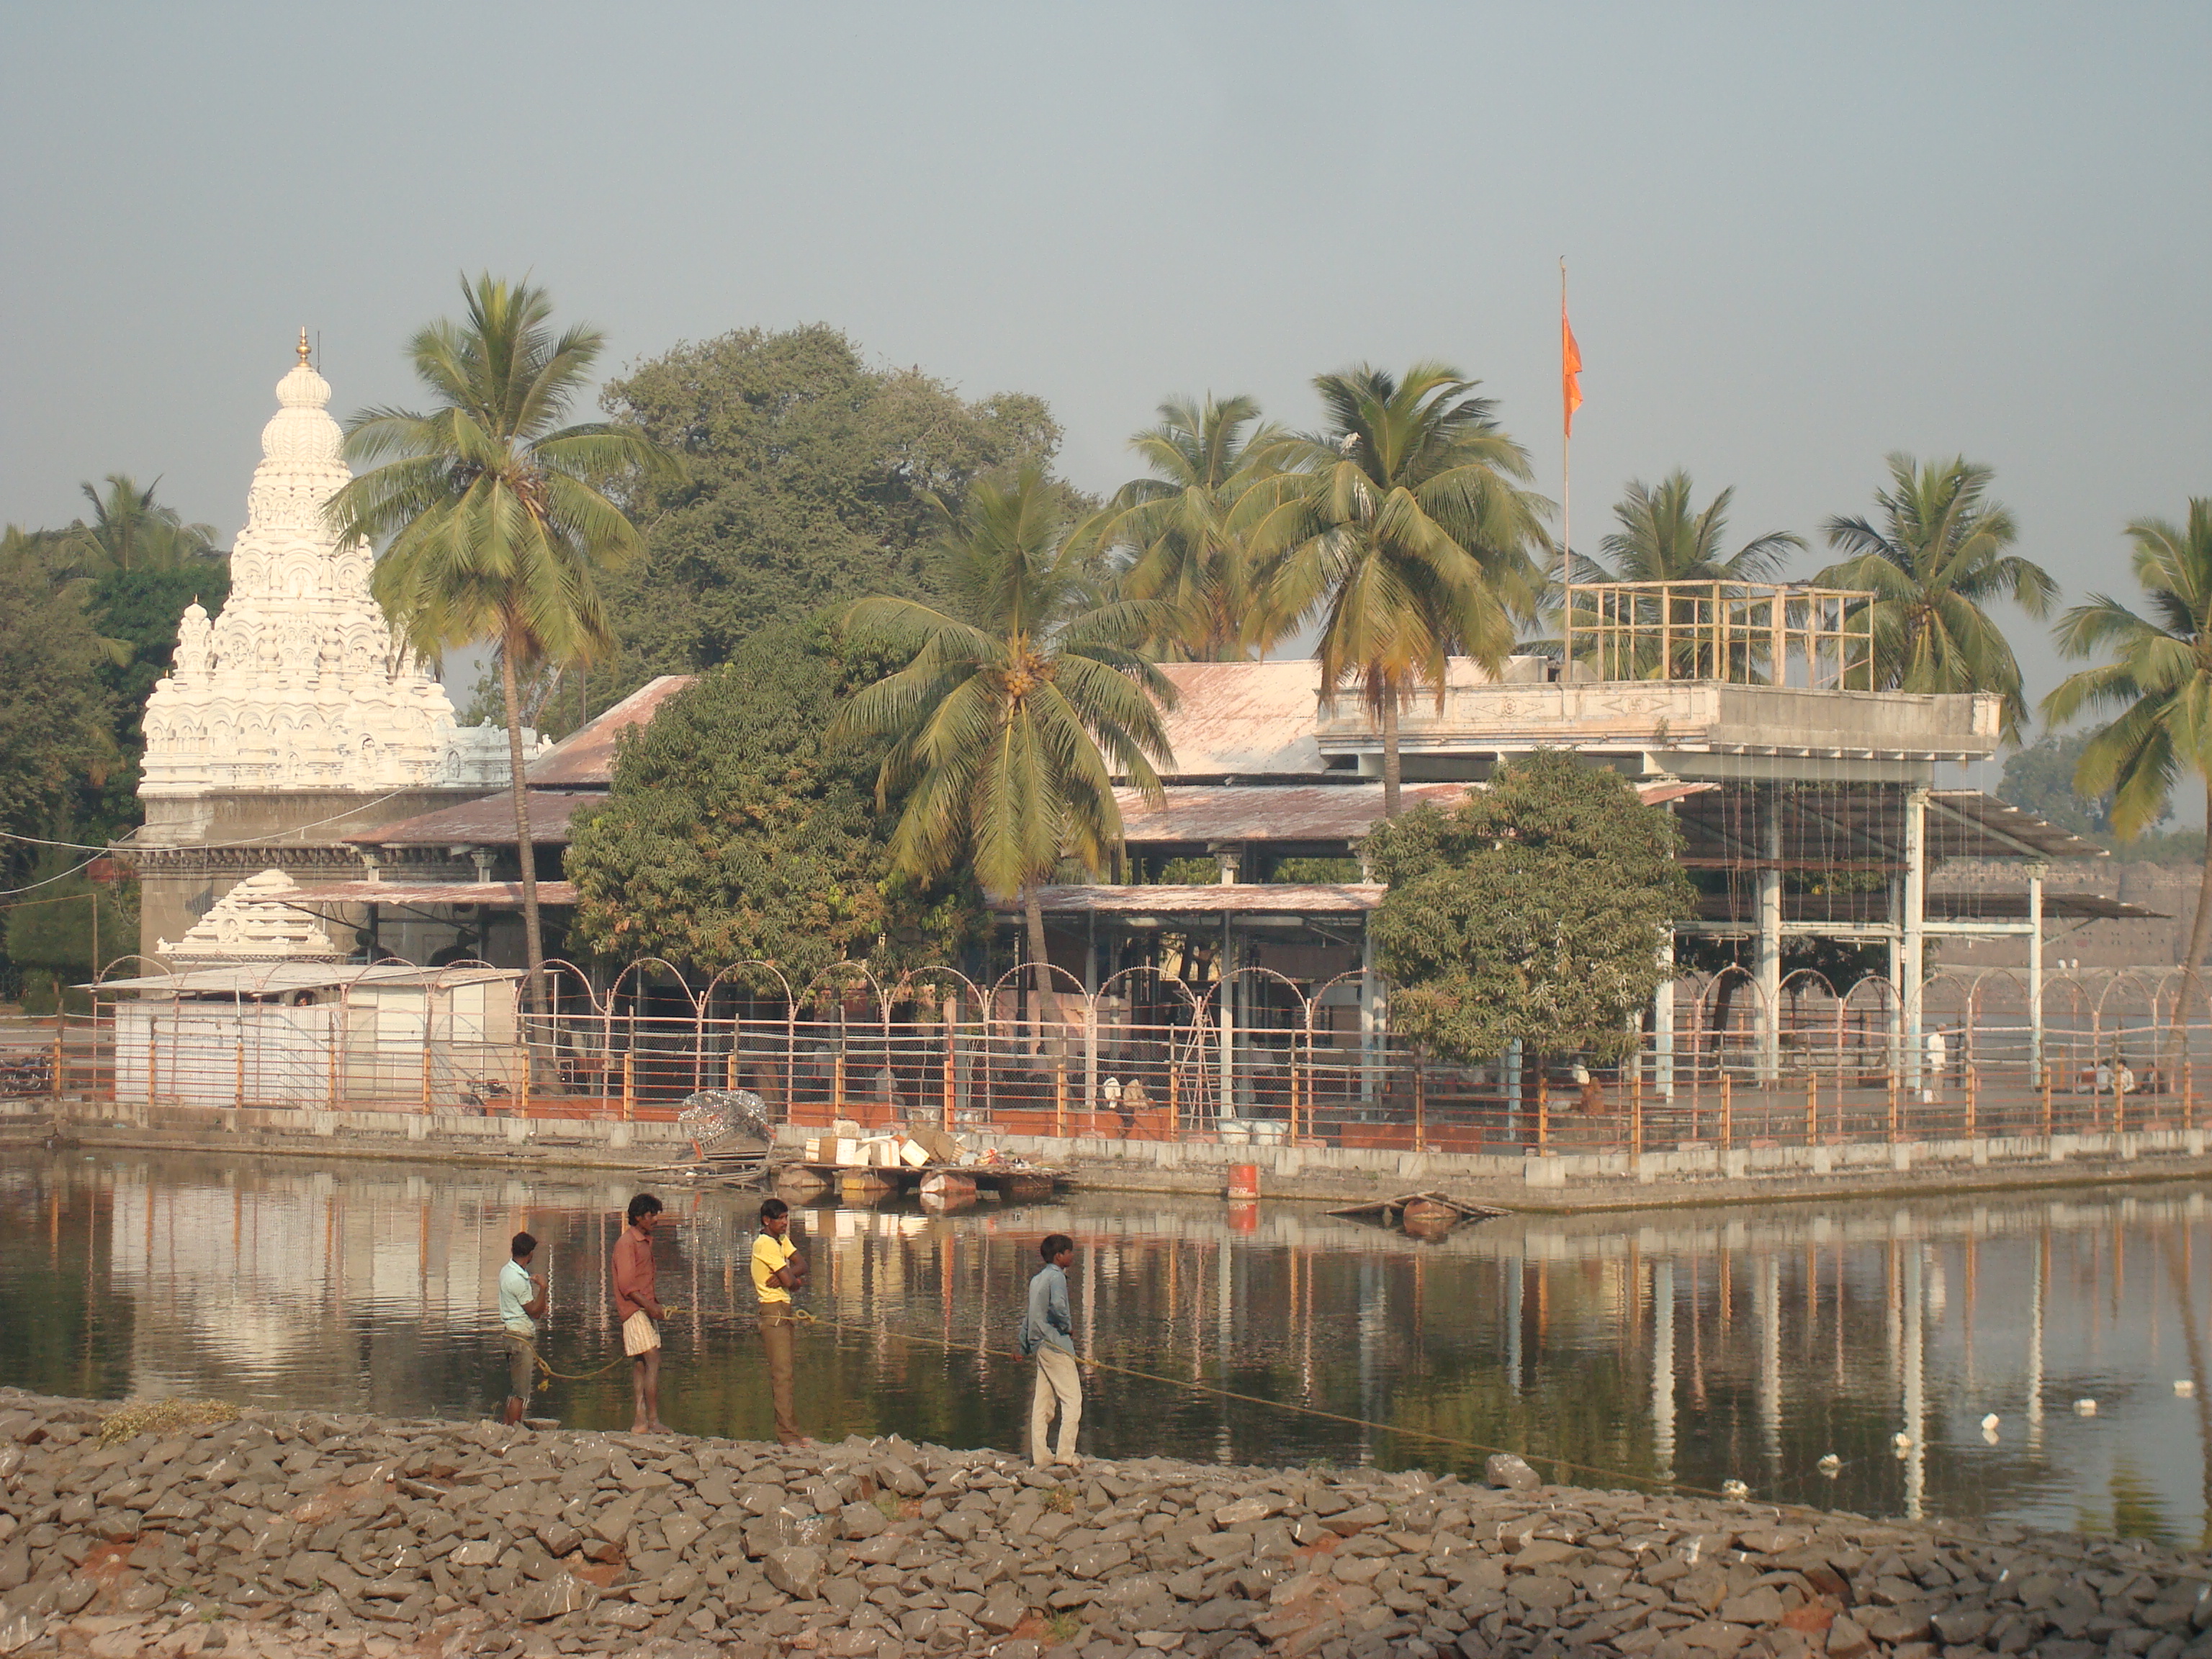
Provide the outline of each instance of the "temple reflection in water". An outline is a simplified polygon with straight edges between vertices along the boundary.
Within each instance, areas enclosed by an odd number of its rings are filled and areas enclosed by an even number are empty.
[[[1962,1199],[1492,1220],[1429,1243],[1352,1226],[1305,1206],[1106,1194],[1004,1212],[802,1212],[799,1228],[817,1263],[809,1300],[825,1324],[801,1334],[801,1417],[819,1437],[894,1431],[951,1444],[1014,1444],[1030,1376],[1008,1352],[1037,1237],[1052,1230],[1078,1237],[1077,1337],[1085,1356],[1161,1380],[1101,1376],[1085,1410],[1087,1450],[1255,1462],[1480,1468],[1479,1445],[1522,1449],[1550,1479],[1597,1485],[1748,1483],[1755,1496],[1910,1516],[1986,1516],[2197,1541],[2207,1520],[2203,1283],[2212,1273],[2204,1197],[2191,1188],[2143,1188]],[[496,1171],[232,1162],[191,1155],[67,1156],[0,1164],[0,1295],[8,1305],[0,1382],[94,1395],[201,1392],[265,1404],[465,1416],[493,1397],[493,1280],[514,1230],[538,1234],[553,1297],[545,1351],[557,1370],[590,1372],[618,1352],[603,1284],[629,1183],[614,1177],[526,1181]],[[769,1431],[744,1271],[756,1195],[667,1194],[677,1224],[659,1246],[664,1301],[676,1305],[666,1413],[681,1429],[752,1437]],[[620,1426],[629,1412],[621,1367],[586,1382],[556,1382],[538,1407],[573,1426]],[[1188,1389],[1190,1381],[1336,1415],[1324,1418]]]

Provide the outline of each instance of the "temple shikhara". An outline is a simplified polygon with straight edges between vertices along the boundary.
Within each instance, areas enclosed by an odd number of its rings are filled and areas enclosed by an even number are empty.
[[[214,617],[195,601],[180,617],[173,672],[156,685],[144,714],[143,825],[132,845],[143,877],[143,948],[183,939],[240,880],[271,869],[303,880],[358,874],[361,860],[343,836],[507,785],[507,736],[498,726],[459,726],[451,700],[432,670],[397,639],[370,592],[371,550],[357,541],[342,544],[323,519],[324,505],[349,480],[327,382],[310,362],[303,331],[297,362],[276,386],[279,409],[264,428],[246,520],[231,556],[232,594]]]

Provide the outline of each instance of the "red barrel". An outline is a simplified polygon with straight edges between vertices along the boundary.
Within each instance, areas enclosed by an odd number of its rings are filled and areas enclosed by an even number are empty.
[[[1249,1164],[1230,1165],[1227,1195],[1232,1200],[1252,1200],[1260,1198],[1259,1172],[1256,1165]]]

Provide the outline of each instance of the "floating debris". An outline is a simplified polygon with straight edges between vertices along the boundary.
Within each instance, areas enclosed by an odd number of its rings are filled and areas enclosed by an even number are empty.
[[[1745,1483],[1739,1480],[1730,1479],[1724,1483],[1723,1488],[1723,1496],[1730,1499],[1741,1500],[1749,1498],[1750,1490]]]
[[[1894,1449],[1901,1456],[1912,1448],[1915,1443],[1912,1436],[1901,1431],[1893,1435],[1892,1443]]]
[[[2174,1395],[2180,1398],[2193,1398],[2196,1393],[2194,1380],[2186,1378],[2174,1379],[2172,1386]]]
[[[2098,1403],[2094,1398],[2082,1398],[2073,1401],[2073,1410],[2077,1416],[2084,1418],[2094,1417],[2097,1413]]]
[[[205,1398],[172,1397],[168,1399],[129,1402],[103,1419],[98,1437],[100,1446],[116,1445],[145,1433],[163,1433],[231,1422],[240,1416],[240,1408],[233,1402]]]
[[[1816,1466],[1821,1475],[1832,1479],[1839,1474],[1842,1464],[1840,1457],[1832,1452],[1821,1456]]]

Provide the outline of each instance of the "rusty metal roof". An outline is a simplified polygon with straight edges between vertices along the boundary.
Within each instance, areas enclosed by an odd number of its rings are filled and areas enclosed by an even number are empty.
[[[532,787],[608,787],[621,732],[648,723],[660,707],[671,696],[692,684],[696,676],[673,675],[658,677],[599,715],[527,766],[526,777]]]
[[[1686,840],[1685,861],[1701,867],[1753,867],[1761,862],[1755,834],[1763,810],[1779,808],[1783,866],[1815,867],[1852,863],[1901,869],[1905,851],[1905,789],[1900,786],[1844,783],[1764,787],[1755,789],[1719,787],[1683,803],[1675,814]],[[1947,860],[2032,860],[2108,857],[2106,849],[1977,790],[1930,791],[1925,820],[1926,853],[1930,865]]]
[[[1041,908],[1046,914],[1109,916],[1259,915],[1358,916],[1375,909],[1386,890],[1380,884],[1226,884],[1080,885],[1049,886],[1037,890]],[[993,909],[1018,914],[1019,900],[994,902]]]
[[[236,997],[276,996],[300,991],[347,988],[440,988],[521,979],[526,970],[477,966],[437,969],[400,963],[349,963],[277,962],[209,967],[95,982],[75,988],[106,992],[133,990],[150,994]]]
[[[343,839],[357,846],[389,847],[474,845],[511,848],[517,845],[512,793],[504,792],[351,835]],[[606,795],[599,791],[558,791],[532,787],[525,791],[532,842],[536,845],[565,845],[569,838],[569,823],[574,813],[585,805],[605,802]]]
[[[1318,666],[1310,658],[1255,663],[1164,663],[1160,671],[1177,688],[1177,706],[1163,716],[1174,757],[1163,775],[1203,777],[1273,774],[1327,774],[1315,737]]]
[[[328,883],[302,888],[290,897],[298,902],[471,905],[520,906],[524,900],[520,882],[418,882],[362,880]],[[576,902],[575,884],[567,881],[541,881],[536,884],[539,902],[548,906],[573,906]]]
[[[1170,785],[1164,803],[1154,807],[1133,788],[1116,791],[1127,842],[1138,847],[1237,842],[1300,844],[1349,842],[1364,837],[1382,817],[1383,786],[1371,783],[1316,784],[1242,785]],[[1449,808],[1480,785],[1461,781],[1409,783],[1401,789],[1404,808],[1429,803]],[[1647,805],[1656,805],[1714,789],[1712,783],[1668,781],[1638,784],[1638,793]]]

